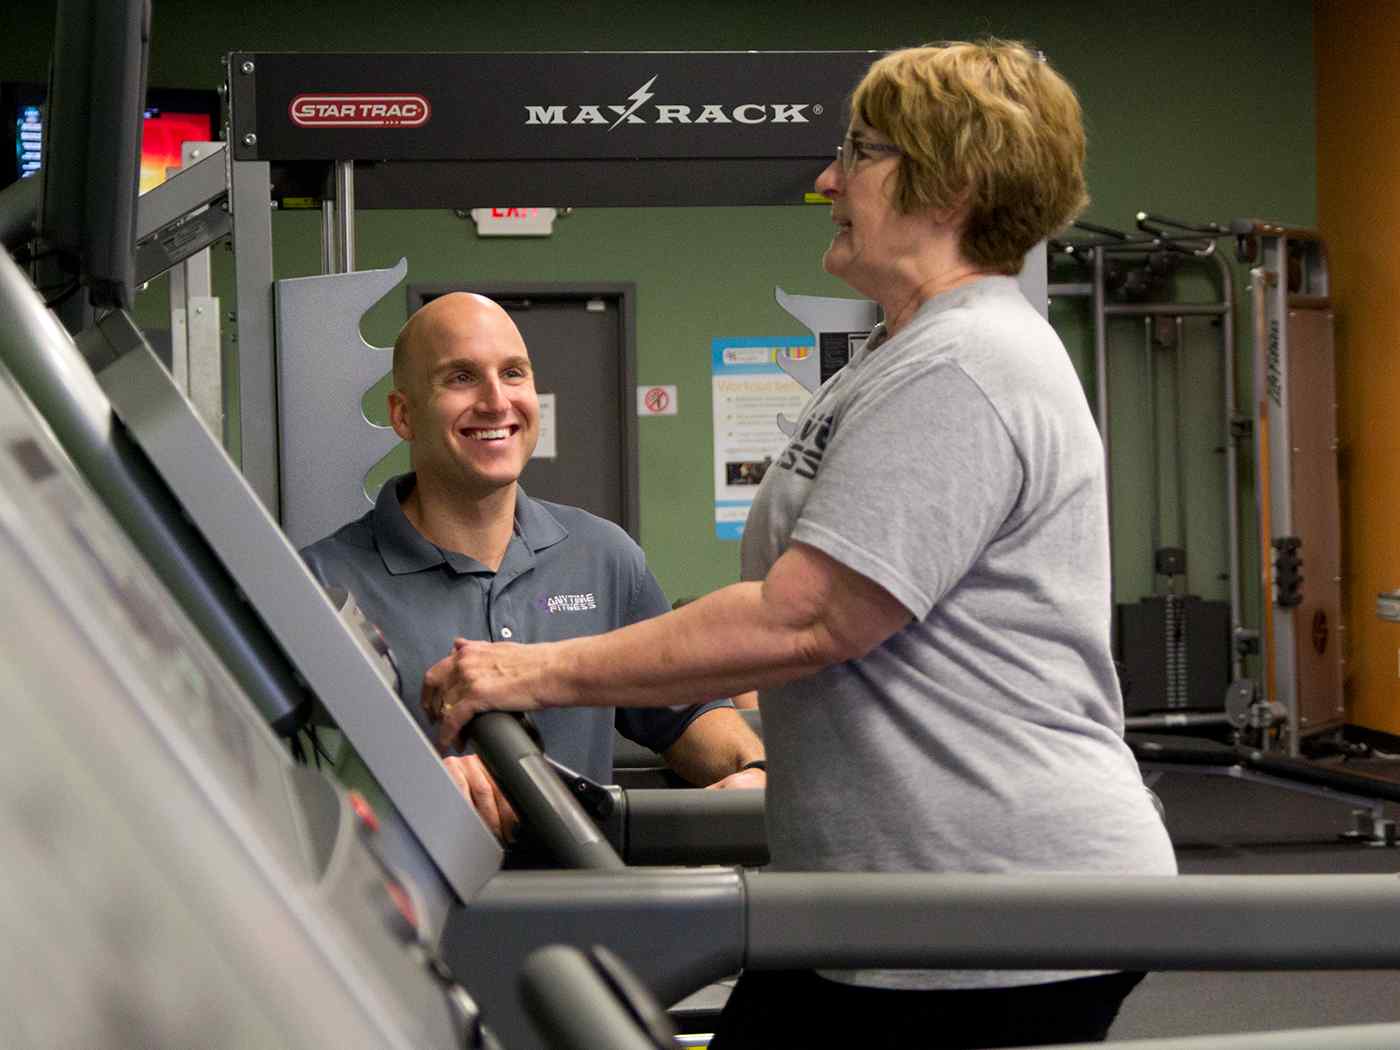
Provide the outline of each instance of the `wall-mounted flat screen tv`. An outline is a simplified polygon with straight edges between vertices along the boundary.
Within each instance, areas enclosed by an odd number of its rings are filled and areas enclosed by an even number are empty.
[[[181,145],[186,141],[215,141],[221,134],[220,104],[217,92],[210,90],[159,88],[148,88],[143,125],[140,189],[143,193],[164,181],[167,169],[181,165]],[[31,177],[40,170],[45,116],[44,105],[46,86],[40,83],[8,82],[0,85],[0,116],[5,120],[6,154],[0,161],[0,188],[22,178]]]

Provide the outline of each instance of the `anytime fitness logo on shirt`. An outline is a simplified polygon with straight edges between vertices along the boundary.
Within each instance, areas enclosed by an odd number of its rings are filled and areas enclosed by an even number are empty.
[[[541,596],[535,600],[536,607],[551,614],[566,612],[581,612],[595,610],[597,606],[595,596],[592,592],[584,594],[564,594],[552,596]]]
[[[811,480],[815,478],[826,448],[834,429],[834,416],[828,415],[805,421],[800,431],[793,439],[776,463],[779,468],[796,472],[798,476]]]

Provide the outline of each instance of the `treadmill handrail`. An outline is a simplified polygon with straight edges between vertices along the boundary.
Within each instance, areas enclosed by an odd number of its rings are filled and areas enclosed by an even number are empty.
[[[490,772],[522,817],[561,864],[572,868],[602,870],[622,869],[625,865],[578,801],[563,785],[538,746],[515,716],[504,712],[489,712],[472,719],[466,730]]]
[[[1218,970],[1291,970],[1389,968],[1400,968],[1400,875],[1200,875],[1158,876],[881,873],[877,874],[749,872],[745,876],[747,939],[746,965],[760,969],[813,967]]]
[[[578,949],[557,944],[535,950],[527,960],[520,974],[521,998],[533,1022],[542,1035],[549,1050],[660,1050],[673,1044],[673,1039],[662,1042],[644,1028],[627,1003],[606,980],[595,963]],[[649,996],[645,1006],[659,1011],[660,1007]]]

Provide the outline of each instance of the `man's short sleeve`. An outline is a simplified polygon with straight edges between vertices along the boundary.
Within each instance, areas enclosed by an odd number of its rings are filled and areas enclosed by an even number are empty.
[[[624,623],[618,626],[623,626],[643,621],[670,611],[670,605],[662,589],[643,561],[636,568],[634,589]]]

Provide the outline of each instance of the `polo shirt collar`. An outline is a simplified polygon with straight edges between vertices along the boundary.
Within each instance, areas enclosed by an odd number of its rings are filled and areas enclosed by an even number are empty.
[[[517,486],[515,518],[517,532],[532,553],[537,553],[560,542],[568,536],[567,530],[544,505],[529,498],[522,487]]]
[[[445,564],[457,573],[491,573],[488,568],[476,560],[460,553],[444,550],[429,541],[411,524],[402,510],[401,502],[411,491],[417,477],[412,472],[389,479],[381,488],[372,511],[372,527],[378,549],[387,571],[393,576],[418,572]],[[568,531],[544,506],[530,499],[518,485],[515,514],[516,532],[533,555],[563,540]]]

